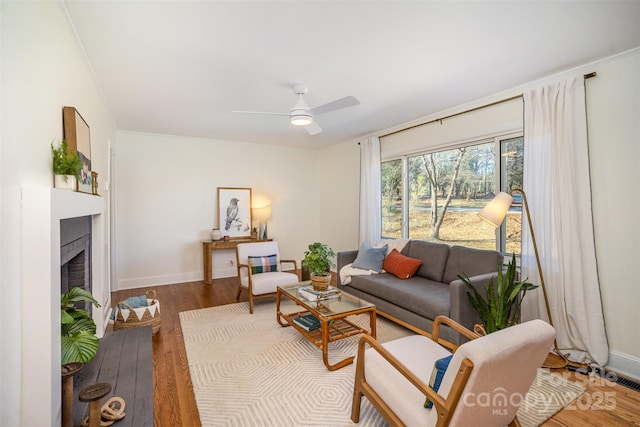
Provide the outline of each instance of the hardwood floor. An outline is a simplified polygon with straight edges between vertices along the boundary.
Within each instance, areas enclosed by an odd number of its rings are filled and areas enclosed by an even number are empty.
[[[202,282],[194,282],[154,287],[161,307],[162,323],[160,330],[153,338],[154,390],[154,418],[156,427],[201,427],[190,377],[178,313],[184,311],[221,305],[236,302],[236,278],[215,279],[213,285],[206,285]],[[590,381],[588,376],[560,370],[559,373],[569,375],[571,379],[581,382],[587,386],[587,391],[578,401],[558,413],[542,425],[546,427],[618,426],[640,426],[640,393],[620,385],[602,380]],[[121,301],[130,296],[142,295],[148,288],[118,291],[112,294],[112,302]],[[246,292],[242,292],[241,301],[247,301]]]

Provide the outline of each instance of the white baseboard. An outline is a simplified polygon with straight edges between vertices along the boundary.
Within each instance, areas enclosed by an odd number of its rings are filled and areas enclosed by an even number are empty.
[[[635,356],[611,350],[609,354],[609,360],[606,368],[625,376],[640,380],[640,358]]]
[[[161,275],[117,280],[117,286],[115,290],[142,288],[171,284],[199,281],[203,281],[203,272],[199,272],[183,273],[167,275]],[[231,266],[228,268],[216,268],[213,276],[214,280],[218,278],[237,277],[237,270],[235,266]]]

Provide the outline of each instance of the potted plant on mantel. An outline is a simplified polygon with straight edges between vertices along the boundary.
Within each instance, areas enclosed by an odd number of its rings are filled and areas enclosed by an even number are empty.
[[[77,190],[77,177],[82,165],[81,160],[77,152],[70,150],[66,141],[64,138],[57,147],[51,146],[53,161],[54,183],[54,187],[57,188]]]
[[[304,258],[301,266],[309,269],[313,288],[320,291],[328,288],[331,279],[330,268],[335,266],[333,259],[335,256],[335,252],[325,244],[318,242],[308,245],[308,249],[304,254]]]
[[[478,313],[483,323],[482,325],[476,325],[476,332],[483,334],[488,334],[516,324],[520,321],[521,305],[526,292],[539,287],[524,280],[517,281],[515,253],[512,258],[505,274],[499,265],[496,287],[492,279],[484,292],[484,296],[478,292],[467,276],[458,276],[469,289],[467,294],[472,305]]]

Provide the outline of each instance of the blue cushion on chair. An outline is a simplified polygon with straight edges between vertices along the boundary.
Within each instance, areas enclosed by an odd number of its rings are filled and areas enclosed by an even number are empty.
[[[265,256],[248,256],[248,262],[251,269],[251,274],[258,274],[268,272],[273,272],[278,271],[277,266],[277,255],[275,254]]]
[[[439,359],[435,362],[429,384],[432,389],[437,392],[439,388],[445,373],[448,367],[453,355],[449,355],[449,356]],[[432,408],[433,403],[430,399],[426,398],[424,405],[425,408]]]
[[[360,247],[357,256],[352,265],[353,268],[368,270],[372,270],[378,273],[382,273],[383,271],[382,267],[384,259],[385,258],[388,246],[387,244],[379,248],[374,248],[366,242],[363,242]]]

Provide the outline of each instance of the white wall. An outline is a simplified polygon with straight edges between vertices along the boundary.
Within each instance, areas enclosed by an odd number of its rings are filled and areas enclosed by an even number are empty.
[[[33,283],[25,283],[25,271],[29,269],[49,268],[47,260],[20,257],[25,242],[21,228],[34,226],[21,223],[21,191],[23,187],[53,187],[53,180],[50,144],[63,138],[62,107],[67,105],[76,107],[90,126],[91,138],[92,168],[104,179],[107,175],[107,141],[114,136],[115,125],[96,85],[62,7],[58,2],[2,2],[0,4],[1,50],[1,93],[2,119],[0,154],[0,231],[0,341],[2,348],[0,355],[0,426],[34,426],[51,425],[60,412],[54,402],[60,398],[59,386],[49,384],[49,377],[36,382],[27,380],[29,373],[37,373],[43,366],[29,366],[22,352],[37,344],[38,337],[25,328],[25,318],[47,314],[29,310],[31,302],[38,303],[43,296],[37,292],[24,293],[23,289],[33,289]],[[51,387],[51,402],[37,400],[37,395],[27,396],[29,389]],[[104,268],[105,276],[94,278],[94,282],[105,286],[99,292],[108,295],[108,269]],[[45,322],[58,323],[59,311],[53,309],[54,317],[41,319]],[[42,236],[42,242],[49,241],[49,236]],[[51,283],[43,282],[41,286],[50,287]],[[104,245],[109,230],[105,229]]]
[[[596,71],[598,76],[586,81],[591,159],[591,169],[596,246],[605,320],[610,348],[609,368],[640,378],[640,335],[636,332],[640,321],[638,306],[640,299],[640,288],[637,284],[635,267],[640,261],[640,193],[638,189],[640,156],[640,48],[630,52],[515,88],[408,123],[380,131],[379,135],[484,105],[520,94],[526,89],[568,76]],[[359,245],[357,232],[358,212],[352,203],[358,199],[359,186],[354,180],[358,179],[355,171],[359,170],[359,158],[352,148],[355,143],[351,141],[323,150],[323,165],[334,174],[323,183],[325,197],[321,222],[323,238],[340,249],[356,249]],[[349,225],[344,231],[331,227],[339,216],[340,222]],[[406,141],[398,136],[397,142],[407,148]],[[459,134],[463,141],[469,136],[461,129]],[[391,156],[394,152],[394,148],[386,146],[385,150]]]
[[[210,230],[217,225],[217,187],[233,187],[252,188],[253,202],[270,201],[272,208],[272,217],[268,222],[268,235],[279,241],[282,258],[301,260],[308,244],[319,237],[319,182],[318,151],[226,141],[119,131],[115,153],[116,172],[114,181],[115,205],[115,281],[119,289],[202,280],[202,249],[201,240],[209,238]],[[235,251],[214,251],[213,260],[214,278],[236,276]]]
[[[359,203],[360,159],[360,146],[354,141],[329,147],[321,151],[320,177],[322,201],[319,218],[320,226],[320,235],[318,239],[332,247],[335,252],[359,248]]]
[[[523,126],[523,99],[519,97],[512,100],[445,119],[399,132],[380,138],[381,144],[381,157],[382,161],[410,153],[423,151],[427,148],[432,149],[444,146],[449,146],[453,143],[460,144],[475,142],[487,138],[493,139],[496,135],[503,135],[515,132],[522,132]]]
[[[635,54],[622,56],[608,62],[600,64],[593,69],[599,75],[587,82],[587,109],[589,128],[592,188],[597,257],[607,333],[610,346],[610,366],[640,378],[640,309],[640,288],[635,278],[640,260],[640,173],[640,160],[640,50],[636,50]]]

